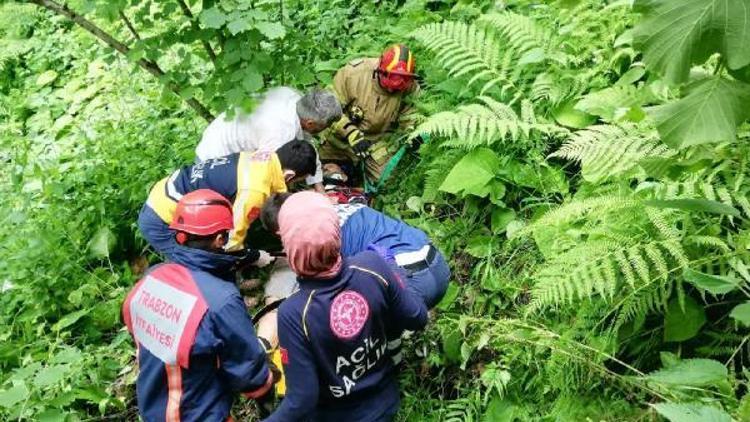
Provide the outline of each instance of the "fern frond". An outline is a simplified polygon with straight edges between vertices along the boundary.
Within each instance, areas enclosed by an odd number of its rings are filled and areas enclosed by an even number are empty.
[[[570,304],[577,300],[589,298],[598,295],[605,300],[610,300],[614,297],[629,292],[631,296],[648,297],[647,303],[637,304],[624,301],[620,306],[626,306],[626,316],[620,316],[624,321],[643,310],[654,310],[660,305],[655,302],[655,298],[668,294],[665,285],[669,283],[669,273],[677,267],[686,264],[682,260],[685,256],[684,250],[670,240],[659,240],[619,247],[612,243],[602,244],[595,242],[588,242],[561,255],[549,262],[532,277],[535,281],[532,291],[532,310],[554,305]],[[658,293],[653,286],[661,286]]]
[[[471,76],[467,84],[480,86],[482,95],[495,87],[500,89],[501,97],[511,105],[521,99],[526,79],[523,75],[527,64],[535,62],[533,53],[538,51],[538,56],[542,58],[552,38],[549,32],[543,29],[529,18],[515,13],[506,13],[483,16],[473,24],[449,21],[422,26],[410,34],[434,53],[436,59],[448,72],[453,77]]]
[[[597,125],[573,133],[568,141],[557,151],[549,156],[580,162],[584,179],[596,183],[630,172],[638,166],[639,160],[648,157],[670,157],[676,153],[659,142],[657,134],[653,131],[643,132],[637,127],[633,125],[622,126],[608,125]]]
[[[507,105],[487,97],[478,97],[485,104],[474,104],[461,106],[455,111],[442,112],[431,116],[421,123],[413,132],[413,136],[423,133],[428,133],[451,139],[442,146],[467,149],[494,144],[499,141],[512,140],[528,140],[532,134],[556,134],[565,132],[563,128],[550,124],[530,123],[520,119],[513,109]]]
[[[571,222],[580,219],[590,213],[595,212],[601,213],[615,211],[615,210],[625,212],[629,209],[638,207],[642,207],[642,203],[632,198],[615,195],[602,195],[604,196],[593,197],[572,201],[562,205],[546,213],[536,221],[517,232],[516,236],[528,235],[532,233],[537,229],[542,227],[563,225]]]

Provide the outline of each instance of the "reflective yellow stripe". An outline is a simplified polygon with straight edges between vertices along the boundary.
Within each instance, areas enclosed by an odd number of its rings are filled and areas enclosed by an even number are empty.
[[[349,267],[355,269],[356,269],[367,273],[376,277],[377,278],[387,287],[390,284],[381,275],[371,270],[353,265]]]
[[[386,70],[388,71],[392,71],[394,67],[398,64],[401,50],[400,45],[395,45],[392,47],[395,51],[395,53],[391,62],[387,65]]]
[[[407,72],[412,73],[414,72],[414,61],[412,53],[409,50],[407,63],[406,70]]]
[[[231,251],[243,249],[247,232],[252,220],[259,214],[260,209],[271,193],[280,192],[286,192],[286,186],[282,169],[277,154],[265,151],[259,151],[255,153],[243,152],[239,155],[236,175],[237,181],[237,192],[233,203],[234,228],[230,235],[229,241],[225,249]]]
[[[167,188],[168,178],[164,178],[154,185],[150,192],[147,200],[147,204],[164,222],[168,224],[172,222],[172,218],[176,208],[177,203],[167,195]]]
[[[316,290],[312,290],[307,300],[304,309],[303,307],[302,322],[303,330],[306,338],[309,340],[309,335],[306,323],[306,318],[307,312],[313,296]]]

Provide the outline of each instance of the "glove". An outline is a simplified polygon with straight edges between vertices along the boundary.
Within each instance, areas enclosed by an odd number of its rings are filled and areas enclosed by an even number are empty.
[[[413,138],[408,141],[410,151],[418,151],[421,146],[422,145],[430,141],[430,135],[426,133],[422,133]]]
[[[361,158],[365,158],[370,155],[369,150],[373,143],[365,139],[363,139],[356,143],[352,145],[352,150],[357,156]]]
[[[361,158],[366,158],[369,154],[369,149],[372,143],[364,138],[364,134],[358,129],[353,129],[347,136],[347,141],[350,145],[354,153]]]
[[[259,250],[259,256],[257,260],[251,265],[253,265],[259,268],[263,268],[271,263],[276,259],[267,252],[263,250]]]

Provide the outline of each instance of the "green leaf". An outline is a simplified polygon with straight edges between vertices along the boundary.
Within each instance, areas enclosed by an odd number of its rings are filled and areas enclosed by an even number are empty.
[[[688,359],[681,361],[673,366],[650,373],[645,377],[647,380],[667,385],[680,386],[698,387],[715,385],[726,380],[728,376],[728,372],[725,366],[717,361],[709,359]]]
[[[462,335],[460,331],[456,330],[451,332],[443,337],[443,347],[444,355],[449,362],[456,363],[461,363],[461,344],[463,339]]]
[[[557,108],[553,112],[553,116],[556,122],[564,126],[576,129],[582,129],[596,122],[596,117],[575,108],[576,102],[569,102]]]
[[[647,109],[649,114],[655,121],[657,129],[663,141],[668,145],[676,149],[700,144],[735,140],[737,126],[750,116],[750,107],[746,107],[750,100],[750,85],[716,76],[693,82],[686,87],[686,96],[680,100]]]
[[[498,251],[499,247],[496,237],[478,235],[470,238],[464,251],[475,258],[486,258],[494,251]]]
[[[509,223],[515,219],[516,215],[515,211],[513,209],[505,208],[496,208],[492,210],[491,219],[491,226],[493,233],[501,233],[505,230]]]
[[[719,408],[704,405],[694,404],[660,403],[651,405],[657,412],[671,422],[732,422],[731,416]]]
[[[678,342],[688,340],[696,336],[706,320],[704,308],[690,297],[686,297],[684,311],[680,306],[679,302],[676,298],[671,300],[668,305],[665,319],[664,342]]]
[[[249,29],[250,29],[250,22],[243,17],[233,20],[227,25],[227,29],[229,30],[232,35],[236,35]]]
[[[450,308],[457,298],[459,293],[459,289],[455,282],[449,282],[446,292],[441,300],[437,305],[437,308],[443,310],[447,310]]]
[[[643,51],[643,59],[647,66],[654,69],[672,83],[679,83],[687,81],[691,65],[705,62],[711,54],[718,52],[725,58],[730,69],[737,69],[750,63],[750,8],[745,0],[635,0],[634,10],[643,13],[643,19],[634,29],[635,47]]]
[[[738,305],[732,309],[729,316],[736,320],[742,324],[746,326],[750,326],[750,302],[745,302],[745,303]]]
[[[11,408],[18,403],[26,399],[29,395],[29,391],[25,384],[26,383],[21,382],[7,390],[0,392],[0,406],[6,408]]]
[[[244,89],[248,92],[255,92],[264,86],[262,74],[261,76],[259,73],[253,72],[247,72],[242,81],[242,85]]]
[[[489,403],[482,417],[482,422],[513,422],[515,418],[515,414],[516,406],[509,401],[502,398],[497,395],[495,395]]]
[[[86,315],[90,312],[91,308],[87,308],[68,314],[62,318],[56,323],[52,327],[53,331],[59,331],[75,323],[81,318]]]
[[[418,196],[412,196],[407,199],[405,206],[410,210],[418,213],[422,211],[423,204],[424,202],[422,198]]]
[[[115,236],[109,228],[105,226],[101,226],[91,239],[88,246],[90,255],[96,258],[107,258],[114,247],[116,242]]]
[[[439,190],[453,194],[457,194],[463,191],[476,191],[482,188],[492,180],[500,164],[496,154],[491,150],[487,148],[479,148],[468,153],[455,164],[439,188]]]
[[[673,200],[651,200],[645,201],[645,205],[661,208],[667,208],[678,209],[697,212],[705,212],[717,214],[722,214],[740,217],[741,215],[739,211],[733,207],[717,201],[702,199],[675,199]]]
[[[34,386],[39,388],[43,388],[54,384],[62,380],[70,369],[70,365],[56,365],[49,367],[45,368],[38,372],[33,382]]]
[[[55,70],[47,70],[38,76],[36,80],[36,85],[40,87],[46,86],[58,78],[58,74]]]
[[[254,25],[261,33],[269,39],[273,40],[274,39],[282,38],[286,35],[286,31],[285,27],[281,24],[277,22],[259,22]]]
[[[70,413],[65,413],[58,409],[48,409],[43,412],[36,415],[36,420],[39,422],[65,422],[67,417]]]
[[[631,85],[624,86],[615,86],[587,94],[575,105],[575,109],[579,110],[592,115],[598,116],[607,121],[612,121],[621,116],[626,114],[631,108],[639,106],[643,103],[644,95],[638,89]]]
[[[683,271],[683,275],[686,281],[687,281],[699,288],[715,295],[728,293],[734,290],[738,287],[740,280],[732,277],[708,274],[685,268]]]
[[[216,7],[212,7],[201,12],[200,16],[200,20],[202,24],[208,28],[218,29],[222,27],[227,20],[227,15],[222,12]]]

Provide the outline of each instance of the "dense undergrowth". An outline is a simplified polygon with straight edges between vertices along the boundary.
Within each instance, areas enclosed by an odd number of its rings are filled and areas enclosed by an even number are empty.
[[[0,369],[0,416],[4,420],[134,419],[132,345],[119,320],[119,303],[144,266],[144,244],[133,223],[150,184],[178,165],[189,162],[205,123],[195,102],[214,114],[233,104],[252,107],[252,94],[282,83],[300,87],[328,83],[334,71],[352,57],[376,54],[388,42],[406,40],[416,49],[424,91],[415,104],[423,119],[400,132],[432,133],[432,141],[405,161],[376,204],[388,212],[426,230],[450,258],[455,277],[426,334],[412,335],[401,377],[404,398],[400,419],[412,421],[619,420],[723,421],[750,420],[750,400],[746,399],[750,314],[748,138],[750,55],[747,51],[750,17],[743,1],[604,1],[426,1],[385,2],[324,0],[164,2],[70,1],[68,6],[129,46],[128,59],[106,48],[68,19],[31,4],[0,3],[0,157],[3,163],[0,245]],[[140,59],[156,65],[166,73],[158,81],[135,64]]]

